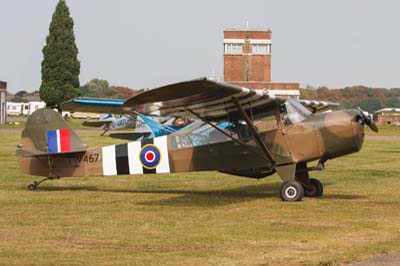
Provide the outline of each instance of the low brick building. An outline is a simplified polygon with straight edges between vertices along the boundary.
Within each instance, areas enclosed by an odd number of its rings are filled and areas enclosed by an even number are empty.
[[[7,86],[7,82],[0,81],[0,125],[2,125],[6,123],[6,104]]]
[[[258,29],[241,28],[237,29],[224,29],[224,81],[230,83],[244,87],[255,89],[261,89],[268,90],[277,95],[288,97],[293,97],[297,98],[300,94],[299,89],[299,83],[282,83],[284,82],[275,83],[271,81],[271,67],[272,49],[271,30],[266,28]]]
[[[374,113],[374,119],[376,123],[376,124],[381,125],[390,124],[394,124],[399,125],[400,123],[400,108],[386,108],[379,110]]]

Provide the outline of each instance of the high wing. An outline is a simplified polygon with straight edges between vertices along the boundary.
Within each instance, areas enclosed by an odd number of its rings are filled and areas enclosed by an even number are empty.
[[[109,99],[87,98],[78,98],[76,99],[72,99],[66,102],[62,103],[60,107],[62,111],[79,112],[101,113],[122,114],[131,113],[126,111],[122,107],[125,101],[126,100],[114,99]]]
[[[218,121],[225,120],[229,114],[236,111],[236,107],[232,100],[234,97],[247,113],[251,108],[251,114],[256,116],[267,112],[271,110],[276,106],[286,100],[276,96],[268,91],[248,89],[231,84],[212,81],[204,78],[194,80],[177,83],[156,88],[139,94],[131,98],[126,101],[122,100],[90,98],[83,98],[73,99],[61,104],[62,111],[70,111],[108,113],[120,114],[135,113],[139,113],[149,115],[157,115],[193,118],[196,119],[200,116],[210,121]],[[325,109],[339,107],[338,103],[322,101],[308,100],[296,100],[314,113]]]
[[[222,83],[209,80],[203,78],[195,80],[172,84],[147,91],[133,97],[126,101],[123,105],[123,109],[130,112],[137,112],[149,115],[163,115],[170,116],[185,117],[197,119],[198,117],[195,113],[204,118],[210,121],[218,121],[225,120],[227,115],[237,110],[233,99],[234,97],[245,111],[250,111],[255,115],[270,111],[279,104],[286,100],[275,96],[267,91],[259,90],[253,90],[226,83]]]

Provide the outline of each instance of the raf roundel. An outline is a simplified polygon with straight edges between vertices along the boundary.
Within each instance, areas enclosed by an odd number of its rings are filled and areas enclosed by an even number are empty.
[[[158,165],[161,159],[161,154],[159,150],[155,145],[151,144],[146,144],[148,145],[143,146],[140,153],[140,161],[143,167],[149,169],[155,169]]]

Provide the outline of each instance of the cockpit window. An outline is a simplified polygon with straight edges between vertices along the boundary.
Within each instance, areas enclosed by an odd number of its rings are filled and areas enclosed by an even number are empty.
[[[171,136],[171,141],[172,149],[179,149],[200,146],[212,143],[226,141],[231,140],[226,136],[214,128],[207,124],[199,120],[194,122],[190,125],[186,127],[182,130],[176,133]],[[224,124],[226,123],[221,123],[216,126],[223,130],[228,126]]]
[[[190,125],[186,127],[182,130],[176,133],[171,136],[171,141],[172,149],[179,149],[200,146],[220,142],[230,141],[231,138],[222,133],[213,127],[201,121],[195,121]],[[223,131],[228,135],[234,138],[243,140],[247,139],[251,137],[251,133],[249,129],[245,123],[241,121],[235,124],[228,122],[224,122],[215,124],[219,129]]]
[[[310,111],[305,108],[302,104],[297,101],[292,99],[289,99],[285,101],[285,105],[287,113],[285,119],[284,124],[295,123],[301,122],[302,121],[312,114]]]

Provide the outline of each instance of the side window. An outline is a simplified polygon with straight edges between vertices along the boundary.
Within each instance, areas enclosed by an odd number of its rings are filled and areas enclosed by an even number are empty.
[[[206,124],[196,128],[189,128],[189,130],[185,130],[182,132],[175,133],[171,138],[171,147],[173,150],[192,147],[200,146],[218,142],[228,141],[231,139],[214,128]],[[216,124],[217,127],[229,134],[234,134],[233,132],[229,132],[229,124],[231,124],[227,122],[223,122],[225,123]]]
[[[252,44],[252,54],[265,55],[271,54],[270,44]]]
[[[268,131],[275,130],[279,127],[279,120],[278,122],[274,112],[269,112],[266,116],[261,119],[255,120],[254,119],[254,124],[256,128],[259,132],[264,132]]]

